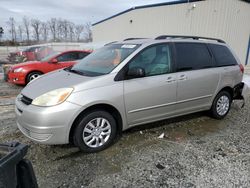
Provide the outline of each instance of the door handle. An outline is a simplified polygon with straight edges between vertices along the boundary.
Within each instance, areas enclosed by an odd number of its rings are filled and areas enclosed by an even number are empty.
[[[176,81],[173,77],[168,77],[166,81],[166,82],[170,83]]]
[[[180,75],[179,80],[187,80],[187,76],[185,75]]]

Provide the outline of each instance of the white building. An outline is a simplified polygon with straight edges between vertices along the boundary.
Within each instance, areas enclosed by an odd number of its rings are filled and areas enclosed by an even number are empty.
[[[120,40],[127,38],[139,37],[154,38],[160,35],[190,35],[210,37],[219,38],[225,41],[233,48],[243,64],[250,64],[249,50],[250,48],[250,0],[179,0],[181,1],[170,2],[158,4],[134,7],[125,11],[93,24],[93,38],[94,42],[108,42]]]

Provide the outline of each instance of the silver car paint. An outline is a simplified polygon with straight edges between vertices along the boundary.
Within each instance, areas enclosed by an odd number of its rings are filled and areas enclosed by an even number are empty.
[[[127,129],[133,126],[146,123],[190,113],[209,109],[216,94],[223,88],[227,86],[233,88],[236,84],[241,82],[242,76],[238,66],[223,67],[173,73],[129,80],[121,81],[113,81],[116,75],[137,53],[147,46],[152,44],[175,41],[176,40],[150,40],[144,43],[144,40],[126,41],[126,43],[132,43],[141,44],[141,46],[121,63],[109,74],[97,77],[87,77],[60,70],[41,77],[28,85],[20,93],[33,99],[45,93],[55,89],[69,87],[74,88],[73,92],[64,103],[51,107],[40,107],[32,105],[26,105],[21,102],[17,96],[16,104],[17,124],[21,131],[30,138],[39,142],[49,144],[63,144],[69,142],[69,133],[72,125],[77,116],[84,110],[89,107],[98,104],[107,104],[112,106],[117,109],[122,118],[123,126],[123,130]],[[46,134],[51,136],[44,140]],[[28,135],[29,131],[33,137]]]

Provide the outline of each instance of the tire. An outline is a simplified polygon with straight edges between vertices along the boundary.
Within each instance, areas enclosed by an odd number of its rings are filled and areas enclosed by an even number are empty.
[[[80,120],[74,131],[73,139],[74,143],[74,145],[78,147],[81,150],[88,153],[97,152],[98,152],[105,149],[111,145],[112,145],[116,137],[117,129],[116,121],[115,120],[112,115],[105,111],[97,110],[99,111],[93,111],[89,113]]]
[[[34,71],[36,72],[33,72],[29,73],[26,80],[26,84],[27,84],[31,81],[37,78],[41,75],[43,74],[40,72]]]
[[[228,113],[230,109],[232,101],[232,97],[229,92],[225,91],[220,91],[222,92],[218,93],[213,102],[212,106],[210,110],[211,116],[216,119],[223,119]]]

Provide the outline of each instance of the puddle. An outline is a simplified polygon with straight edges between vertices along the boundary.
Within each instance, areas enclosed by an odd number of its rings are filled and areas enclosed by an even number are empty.
[[[189,137],[196,136],[202,137],[203,136],[210,133],[216,132],[225,128],[226,126],[225,122],[222,120],[207,119],[205,120],[204,120],[196,122],[186,122],[183,126],[167,128],[165,131],[166,135],[167,135],[166,138],[173,141],[177,141],[180,142],[185,140],[189,138]]]

